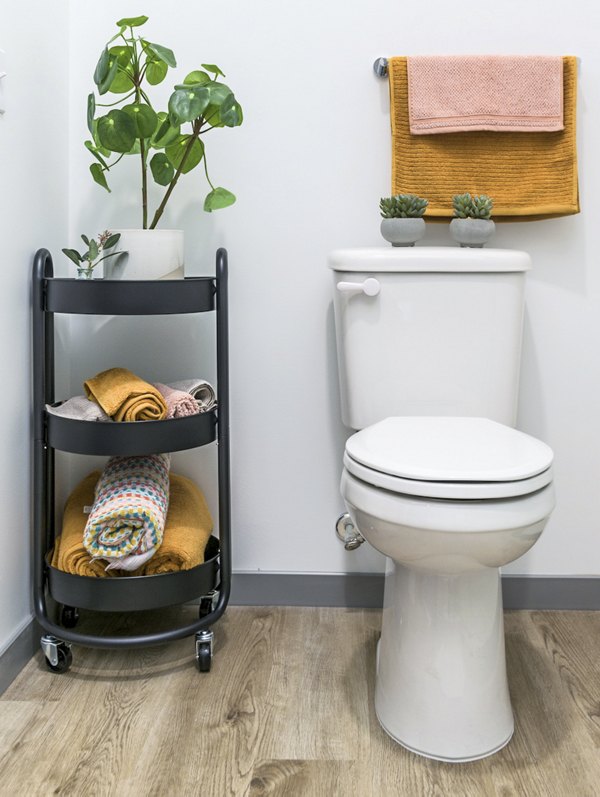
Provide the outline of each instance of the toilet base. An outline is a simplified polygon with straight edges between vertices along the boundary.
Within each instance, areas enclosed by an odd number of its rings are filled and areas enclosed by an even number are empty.
[[[420,755],[438,760],[462,762],[487,757],[504,747],[513,735],[514,724],[506,676],[501,588],[498,568],[479,568],[466,572],[446,574],[406,567],[388,559],[381,640],[378,647],[375,704],[377,716],[384,730],[404,747]]]

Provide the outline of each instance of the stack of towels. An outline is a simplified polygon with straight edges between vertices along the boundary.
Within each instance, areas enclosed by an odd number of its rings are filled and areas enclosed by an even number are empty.
[[[187,379],[167,384],[146,382],[126,368],[110,368],[83,382],[86,395],[74,397],[55,407],[47,406],[48,411],[57,415],[75,420],[128,422],[180,418],[210,411],[216,407],[216,396],[214,388],[203,379]]]
[[[392,194],[413,193],[429,199],[426,218],[452,216],[452,195],[468,192],[489,194],[494,199],[494,219],[517,220],[561,216],[579,212],[576,142],[577,61],[573,56],[540,56],[454,55],[394,57],[389,62],[392,140]]]
[[[212,519],[202,492],[192,481],[184,477],[169,473],[169,454],[111,458],[102,472],[94,471],[79,483],[66,502],[61,535],[56,539],[51,561],[52,566],[65,572],[83,576],[102,577],[153,575],[190,569],[204,562],[204,552],[213,528]]]

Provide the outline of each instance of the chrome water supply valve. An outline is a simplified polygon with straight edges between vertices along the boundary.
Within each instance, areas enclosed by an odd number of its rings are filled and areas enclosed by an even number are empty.
[[[351,551],[356,550],[365,540],[353,523],[348,513],[343,513],[338,519],[336,523],[336,535],[344,544],[346,550]]]

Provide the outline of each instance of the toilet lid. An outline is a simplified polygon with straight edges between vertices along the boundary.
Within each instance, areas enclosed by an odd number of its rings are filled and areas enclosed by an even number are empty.
[[[358,432],[347,441],[346,452],[350,459],[370,470],[408,480],[427,482],[463,482],[491,483],[521,481],[529,479],[548,470],[552,464],[553,453],[549,446],[522,432],[485,418],[435,417],[390,417]]]

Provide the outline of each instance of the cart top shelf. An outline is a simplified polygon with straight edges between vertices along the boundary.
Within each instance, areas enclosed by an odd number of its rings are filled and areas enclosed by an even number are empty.
[[[196,277],[176,280],[141,281],[127,280],[83,280],[63,278],[44,278],[45,295],[44,308],[47,312],[59,313],[104,315],[136,315],[181,314],[205,312],[213,310],[215,306],[215,280],[211,277]]]

